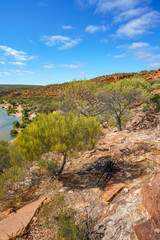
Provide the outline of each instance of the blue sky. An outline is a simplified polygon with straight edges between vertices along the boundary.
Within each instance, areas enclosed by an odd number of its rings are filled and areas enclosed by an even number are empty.
[[[75,79],[82,79],[85,77],[88,79],[98,76],[121,72],[132,72],[136,71],[156,69],[160,68],[160,0],[0,0],[0,84],[30,84],[43,85],[66,82]]]

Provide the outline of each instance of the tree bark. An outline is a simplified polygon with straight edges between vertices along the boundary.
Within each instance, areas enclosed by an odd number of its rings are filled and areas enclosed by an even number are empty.
[[[66,163],[67,155],[67,153],[64,153],[63,156],[63,162],[61,167],[58,173],[58,177],[59,176],[61,175],[63,170]]]
[[[117,125],[118,131],[121,131],[122,129],[121,118],[119,117],[117,117]]]

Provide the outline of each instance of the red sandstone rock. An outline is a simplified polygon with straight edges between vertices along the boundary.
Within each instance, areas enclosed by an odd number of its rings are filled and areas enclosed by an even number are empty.
[[[153,161],[158,164],[160,164],[160,155],[159,154],[155,155],[157,154],[147,153],[146,156],[149,160]]]
[[[151,220],[149,220],[143,223],[138,224],[134,226],[133,227],[134,230],[137,236],[138,240],[158,240],[160,239],[153,226]]]
[[[15,213],[10,214],[8,217],[1,221],[0,222],[0,239],[3,240],[8,240],[16,237],[17,236],[21,236],[25,231],[28,226],[32,220],[34,216],[38,210],[42,205],[46,198],[47,197],[43,196],[38,199],[38,200],[31,203],[27,205],[20,209]]]
[[[125,186],[124,184],[120,182],[110,181],[107,185],[106,189],[105,187],[105,192],[103,194],[101,198],[104,203],[108,203],[121,189]]]
[[[3,212],[0,212],[0,219],[5,218],[9,216],[9,214],[13,212],[13,208],[11,208]]]
[[[160,173],[156,173],[150,185],[146,183],[143,184],[141,188],[141,192],[142,202],[145,208],[150,215],[151,217],[150,219],[142,223],[137,222],[137,223],[133,228],[138,238],[138,240],[159,240],[160,238]]]

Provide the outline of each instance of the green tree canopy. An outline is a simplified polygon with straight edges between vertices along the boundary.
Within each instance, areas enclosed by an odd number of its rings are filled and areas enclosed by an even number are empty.
[[[129,79],[126,79],[115,82],[109,84],[104,86],[103,90],[99,93],[99,97],[102,105],[105,110],[111,114],[111,115],[115,120],[116,121],[118,130],[122,130],[122,121],[124,117],[128,114],[129,108],[134,106],[133,105],[137,102],[143,102],[149,99],[149,94],[151,87],[150,83],[141,78],[133,78]]]
[[[63,154],[63,163],[59,172],[60,175],[63,170],[64,166],[65,165],[68,153],[74,150],[92,149],[95,145],[101,132],[100,129],[99,122],[91,117],[86,118],[86,117],[74,115],[74,114],[70,112],[64,115],[58,112],[57,113],[41,114],[40,116],[24,129],[24,131],[20,133],[15,142],[15,143],[18,148],[20,152],[26,159],[31,160],[38,160],[41,155],[50,151],[54,151]]]
[[[86,117],[91,116],[96,116],[102,113],[104,111],[101,107],[101,103],[97,97],[97,95],[99,91],[100,86],[95,82],[90,81],[86,80],[82,80],[78,81],[74,81],[70,83],[69,84],[66,90],[66,93],[62,95],[61,104],[61,110],[66,111],[64,112],[73,111]]]

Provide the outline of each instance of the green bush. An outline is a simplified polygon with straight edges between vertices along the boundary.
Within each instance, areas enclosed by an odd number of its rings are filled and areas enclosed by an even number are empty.
[[[9,115],[13,113],[13,114],[17,113],[17,110],[16,110],[10,106],[9,106],[7,110],[8,115]]]
[[[21,123],[20,126],[20,128],[25,128],[26,126],[26,124],[25,123]]]
[[[155,103],[156,105],[157,110],[160,110],[160,94],[156,94],[151,98],[151,102]]]
[[[23,167],[24,167],[24,163],[23,159],[15,147],[9,144],[8,142],[4,141],[1,140],[0,143],[0,198],[1,200],[6,202],[7,203],[11,200],[11,196],[8,195],[9,191],[10,190],[14,191],[15,189],[15,183],[17,183],[24,177],[24,173],[25,171]]]
[[[8,142],[1,140],[0,141],[0,175],[3,171],[3,170],[8,168],[9,166],[10,168],[10,151]]]
[[[142,107],[142,111],[144,112],[149,110],[149,107],[150,106],[146,105]]]
[[[18,132],[16,129],[12,129],[10,132],[10,135],[14,137],[15,136],[19,133]]]
[[[69,153],[75,150],[82,150],[93,149],[95,145],[101,134],[101,131],[99,123],[95,118],[89,117],[87,118],[82,116],[78,116],[71,113],[64,115],[58,112],[54,114],[50,113],[51,114],[41,114],[40,116],[24,129],[24,131],[19,134],[15,142],[16,145],[21,153],[26,159],[35,160],[39,160],[40,156],[44,153],[51,151],[57,152],[63,154],[63,162],[59,174],[62,172],[67,159]]]
[[[85,240],[86,230],[79,217],[78,218],[78,222],[76,217],[77,213],[71,208],[67,207],[64,201],[64,196],[59,193],[55,195],[53,199],[48,202],[44,207],[43,213],[42,213],[45,220],[45,224],[47,228],[54,229],[55,234],[54,232],[53,240],[62,240],[63,238],[66,240]]]
[[[19,121],[14,121],[13,124],[14,129],[15,128],[19,128],[20,126],[20,125]]]
[[[40,167],[42,167],[47,170],[50,175],[53,176],[58,172],[58,163],[57,161],[53,159],[48,161],[47,159],[40,159],[39,164]]]

